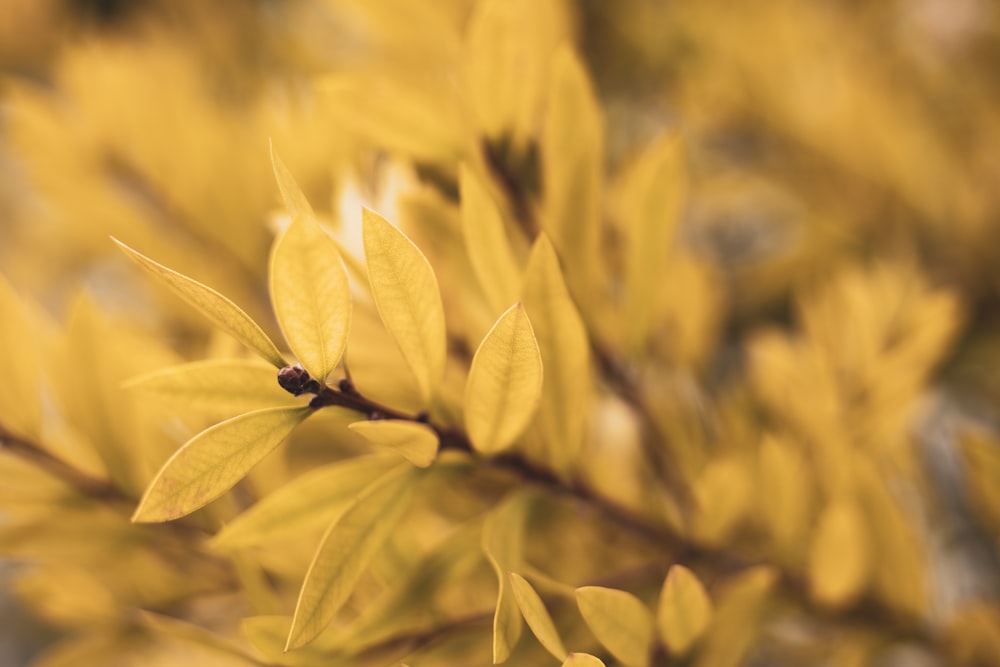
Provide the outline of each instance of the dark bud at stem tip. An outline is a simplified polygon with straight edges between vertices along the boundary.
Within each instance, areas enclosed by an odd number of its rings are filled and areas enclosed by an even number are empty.
[[[357,391],[352,381],[347,378],[342,378],[338,383],[338,387],[341,392],[347,395],[356,396],[360,395]]]
[[[299,365],[287,366],[279,370],[277,378],[280,386],[290,393],[296,396],[306,393],[317,393],[320,389],[319,383],[309,375],[307,371]]]
[[[421,411],[415,415],[415,420],[420,423],[425,423],[425,424],[429,422],[429,413],[425,410]]]

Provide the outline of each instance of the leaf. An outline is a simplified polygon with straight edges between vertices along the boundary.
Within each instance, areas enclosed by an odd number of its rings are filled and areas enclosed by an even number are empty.
[[[605,663],[596,657],[586,653],[573,652],[575,653],[569,653],[566,659],[562,664],[562,667],[605,667]]]
[[[258,353],[261,357],[279,368],[285,366],[285,362],[276,346],[257,324],[244,311],[222,294],[207,286],[159,264],[112,237],[113,241],[137,264],[158,278],[169,287],[179,296],[197,309],[216,325],[232,335],[249,348]]]
[[[530,583],[521,576],[512,572],[510,575],[514,596],[526,622],[539,642],[555,657],[561,661],[566,659],[567,653],[551,618],[541,599]]]
[[[300,593],[285,650],[295,649],[310,642],[326,628],[349,597],[369,564],[404,514],[418,478],[409,464],[402,464],[375,481],[360,494],[352,505],[326,533],[308,571]]]
[[[312,470],[291,481],[265,497],[226,525],[211,541],[213,547],[223,549],[237,548],[265,543],[276,543],[312,530],[320,530],[327,527],[343,513],[357,494],[375,479],[399,463],[397,457],[383,455],[368,455],[335,462]]]
[[[495,572],[498,579],[498,593],[493,622],[493,664],[499,664],[505,662],[520,639],[523,630],[522,617],[513,595],[509,571],[522,567],[523,557],[524,527],[527,507],[526,496],[521,493],[513,493],[495,511],[491,512],[483,527],[482,548]]]
[[[465,422],[470,437],[476,449],[485,454],[498,453],[512,444],[528,425],[537,408],[541,397],[543,369],[541,355],[528,317],[522,304],[517,303],[506,311],[497,321],[481,343],[473,359],[465,390]]]
[[[351,424],[347,427],[374,444],[390,448],[394,450],[414,465],[422,468],[430,466],[437,456],[439,441],[437,433],[425,424],[402,420],[379,420],[375,421],[359,421]]]
[[[284,205],[293,219],[303,217],[315,219],[315,214],[312,208],[300,187],[287,167],[278,156],[274,149],[273,142],[269,140],[269,147],[273,170]]]
[[[428,403],[435,394],[443,376],[446,357],[446,337],[444,311],[438,284],[432,268],[424,255],[410,239],[378,214],[368,209],[363,209],[363,238],[372,289],[379,315],[401,351],[417,381],[423,400]]]
[[[202,410],[235,412],[246,411],[290,403],[291,396],[277,384],[274,368],[257,360],[241,359],[210,359],[169,367],[133,378],[124,383],[124,387],[180,403],[186,406]]]
[[[270,288],[273,307],[285,338],[302,365],[320,383],[333,371],[343,355],[347,340],[351,317],[350,285],[336,245],[312,217],[300,216],[295,218],[275,242],[271,255],[270,274]]]
[[[536,419],[541,438],[552,465],[556,470],[567,471],[576,459],[582,444],[591,387],[589,339],[582,320],[565,285],[554,248],[546,235],[540,233],[530,254],[524,278],[523,301],[532,323],[545,371],[545,381],[542,388],[541,407]]]
[[[700,638],[710,623],[712,615],[712,606],[711,601],[700,581],[693,572],[681,565],[672,565],[662,587],[657,612],[657,626],[661,640],[674,655],[681,656]]]
[[[825,604],[839,606],[848,603],[861,592],[868,580],[871,570],[868,535],[864,519],[855,505],[851,501],[839,500],[829,505],[820,516],[817,530],[811,546],[809,561],[809,574],[812,597]]]
[[[648,667],[653,646],[653,618],[646,606],[635,596],[625,591],[597,586],[587,586],[576,589],[576,600],[582,616],[598,640],[617,658],[630,667]]]
[[[516,300],[520,281],[520,272],[506,233],[499,208],[477,176],[469,167],[463,164],[460,177],[461,197],[461,222],[466,251],[478,282],[492,311],[500,312]]]
[[[5,278],[0,276],[0,335],[0,375],[3,379],[0,385],[0,428],[12,434],[35,440],[39,438],[42,429],[41,372],[42,352],[39,345],[38,335],[29,310]]]
[[[310,408],[280,407],[260,410],[241,415],[216,425],[200,433],[186,443],[164,464],[147,489],[132,518],[133,522],[162,522],[178,518],[199,509],[227,491],[245,476],[249,470],[271,452],[290,434],[293,429],[313,412]]]

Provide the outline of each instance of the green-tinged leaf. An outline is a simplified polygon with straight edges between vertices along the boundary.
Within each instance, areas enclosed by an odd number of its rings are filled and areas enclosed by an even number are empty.
[[[527,510],[527,497],[521,493],[515,493],[508,497],[503,504],[490,514],[483,527],[482,548],[497,576],[499,586],[493,624],[493,664],[499,664],[505,662],[520,639],[523,628],[522,617],[512,593],[509,571],[522,568],[523,561],[524,524]]]
[[[535,420],[549,461],[556,470],[567,471],[577,458],[583,439],[584,426],[589,412],[587,407],[591,392],[590,348],[586,329],[564,282],[555,251],[546,235],[540,233],[530,254],[524,280],[523,301],[536,337],[545,371],[545,381],[542,388],[541,407]]]
[[[273,142],[269,142],[270,156],[275,177],[284,205],[293,219],[300,217],[315,218],[315,214],[305,195],[287,167],[274,150]]]
[[[693,572],[681,565],[672,565],[662,587],[657,612],[656,622],[660,638],[672,653],[679,656],[685,654],[693,643],[699,639],[708,626],[712,616],[712,604],[702,584]]]
[[[573,652],[575,653],[569,653],[566,659],[562,664],[562,667],[605,667],[605,663],[595,656],[585,653]]]
[[[381,477],[364,490],[345,513],[327,531],[308,571],[297,602],[293,623],[287,641],[286,650],[292,650],[309,643],[326,628],[349,597],[369,564],[394,529],[408,507],[418,477],[409,464],[402,464]]]
[[[38,343],[38,333],[32,323],[29,311],[8,282],[0,275],[0,377],[4,378],[0,384],[0,429],[12,434],[34,440],[40,436],[42,423],[41,381],[42,375],[40,370],[42,358]]]
[[[279,368],[284,366],[285,362],[276,346],[257,324],[241,309],[226,297],[209,287],[162,265],[141,254],[114,238],[112,240],[137,264],[158,278],[182,298],[201,312],[216,325],[231,334],[249,348],[258,353],[261,357]]]
[[[567,653],[560,637],[550,616],[541,599],[529,582],[516,573],[510,573],[510,579],[517,604],[526,622],[539,642],[555,657],[561,661],[567,659]]]
[[[625,297],[625,322],[628,342],[636,352],[642,352],[654,327],[658,324],[662,292],[670,288],[666,280],[672,242],[682,211],[687,188],[687,172],[684,152],[685,144],[679,135],[669,135],[654,145],[640,159],[630,174],[622,193],[622,208],[621,215],[626,226],[625,284],[623,293]]]
[[[270,274],[270,288],[273,307],[285,338],[302,365],[314,378],[322,382],[337,365],[344,353],[351,319],[350,285],[336,245],[311,216],[300,216],[295,218],[275,242],[271,255]]]
[[[375,212],[363,209],[363,238],[371,285],[379,315],[401,351],[416,379],[424,402],[430,402],[437,391],[443,376],[446,357],[446,337],[444,311],[438,284],[431,265],[416,245],[399,230]]]
[[[239,416],[216,425],[198,434],[179,449],[164,465],[150,484],[132,518],[136,522],[160,522],[178,518],[199,509],[227,491],[248,473],[250,469],[277,447],[312,411],[308,408],[292,407],[262,409]]]
[[[439,442],[437,433],[425,424],[402,420],[378,420],[376,421],[361,421],[350,424],[349,428],[374,444],[392,449],[416,466],[428,468],[437,456]]]
[[[291,403],[292,397],[277,384],[274,367],[256,360],[242,359],[210,359],[170,367],[139,376],[127,381],[124,387],[182,404],[189,408],[214,412],[243,412]]]
[[[596,638],[617,658],[630,667],[648,667],[654,640],[653,618],[651,613],[639,599],[626,591],[596,586],[577,588],[576,599],[581,614]]]
[[[222,549],[230,549],[267,543],[276,544],[286,539],[327,527],[343,513],[357,494],[375,479],[397,465],[400,460],[394,456],[372,455],[357,457],[319,467],[300,476],[265,497],[226,525],[212,540],[212,546]]]
[[[508,305],[516,300],[520,282],[520,272],[504,228],[499,208],[477,176],[471,169],[463,165],[461,172],[461,222],[465,247],[477,279],[490,307],[494,313],[502,312]]]
[[[473,359],[465,390],[465,419],[467,430],[474,445],[481,453],[490,454],[499,452],[511,445],[528,425],[537,408],[541,397],[543,368],[539,348],[523,304],[517,303],[503,314],[483,340]]]
[[[809,562],[809,572],[812,595],[820,602],[833,606],[846,604],[857,596],[868,582],[871,571],[868,534],[864,519],[854,502],[840,500],[833,502],[820,514],[818,527],[811,546]]]

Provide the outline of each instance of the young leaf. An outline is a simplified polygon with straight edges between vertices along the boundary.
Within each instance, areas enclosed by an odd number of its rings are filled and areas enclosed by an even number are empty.
[[[184,404],[193,408],[214,411],[243,412],[290,403],[290,395],[277,384],[274,368],[257,360],[241,359],[208,359],[174,366],[139,376],[127,381],[123,386]]]
[[[264,409],[242,415],[216,425],[198,434],[179,449],[164,465],[150,484],[132,518],[133,522],[162,522],[178,518],[199,509],[227,491],[246,475],[248,471],[281,443],[297,425],[313,412],[308,408],[282,407]]]
[[[507,498],[504,503],[489,515],[483,527],[482,548],[497,576],[499,585],[493,625],[493,664],[499,664],[505,662],[521,637],[523,627],[521,614],[513,597],[509,571],[521,567],[523,558],[524,523],[527,507],[526,496],[519,492]]]
[[[597,586],[589,586],[576,589],[576,600],[582,616],[598,640],[617,658],[630,667],[645,667],[649,665],[653,641],[653,618],[646,606],[635,596],[625,591]]]
[[[538,640],[553,656],[562,661],[567,658],[567,653],[551,618],[541,599],[530,583],[521,576],[512,572],[510,575],[514,596],[526,622]]]
[[[399,230],[372,210],[363,209],[363,238],[372,289],[379,315],[401,351],[416,379],[424,401],[429,402],[437,390],[443,376],[446,357],[446,337],[444,311],[438,284],[431,266],[419,248]]]
[[[325,534],[307,573],[300,593],[285,650],[296,649],[310,642],[326,628],[349,597],[369,564],[404,514],[418,478],[409,464],[402,464],[381,477],[364,490],[351,506]]]
[[[425,424],[401,420],[379,420],[375,421],[361,421],[352,423],[348,427],[372,443],[393,449],[414,465],[420,467],[429,467],[436,457],[439,443],[437,434]]]
[[[832,606],[845,604],[855,597],[867,583],[871,569],[868,545],[869,541],[863,516],[851,501],[834,501],[821,515],[810,553],[809,570],[812,594],[819,601]]]
[[[687,652],[691,645],[701,637],[710,622],[712,614],[711,602],[699,579],[688,569],[681,565],[672,565],[662,587],[656,618],[660,638],[673,654],[679,656]]]
[[[304,217],[315,219],[315,214],[310,204],[289,170],[274,150],[273,142],[269,142],[270,154],[275,177],[284,204],[292,218]]]
[[[375,479],[397,465],[398,458],[386,455],[370,455],[357,457],[325,465],[305,473],[265,497],[226,525],[212,540],[212,546],[221,549],[245,547],[265,543],[278,543],[282,540],[313,530],[319,530],[328,526],[340,516],[356,495]]]
[[[520,280],[519,269],[505,232],[499,208],[473,171],[464,164],[461,171],[461,222],[465,247],[477,279],[493,312],[500,312],[516,299]]]
[[[465,390],[465,419],[468,432],[475,447],[484,454],[498,453],[513,443],[529,423],[537,408],[541,397],[543,369],[540,351],[529,320],[522,304],[517,303],[506,311],[497,321],[481,343],[473,359]]]
[[[257,324],[239,307],[220,293],[205,285],[155,262],[116,239],[112,239],[133,261],[159,279],[183,299],[200,311],[217,326],[229,333],[249,348],[258,353],[261,357],[280,369],[286,364],[276,346]]]
[[[569,653],[565,661],[562,663],[562,667],[605,667],[605,663],[595,656],[585,653],[573,652],[575,653]]]
[[[276,241],[271,253],[270,288],[274,310],[287,342],[303,366],[315,379],[322,382],[338,364],[345,349],[351,318],[350,285],[336,246],[312,217],[300,216],[295,218]]]
[[[575,460],[582,442],[584,427],[588,412],[586,408],[591,389],[589,345],[586,329],[564,282],[555,251],[546,235],[540,233],[531,251],[524,279],[523,300],[536,336],[545,370],[545,382],[542,389],[541,406],[536,422],[547,453],[554,469],[566,471]]]

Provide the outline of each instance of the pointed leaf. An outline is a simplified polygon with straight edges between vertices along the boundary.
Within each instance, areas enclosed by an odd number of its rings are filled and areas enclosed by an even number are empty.
[[[444,311],[437,280],[431,266],[419,248],[399,230],[375,212],[363,209],[363,238],[372,290],[380,317],[401,351],[416,379],[424,401],[429,402],[437,390],[443,376],[446,356],[446,337]]]
[[[559,660],[566,660],[567,653],[551,618],[541,599],[529,582],[516,573],[510,573],[510,580],[512,584],[514,596],[526,622],[539,642],[555,657]]]
[[[383,455],[370,455],[357,457],[329,464],[307,472],[271,493],[227,524],[212,540],[212,547],[223,549],[235,548],[267,543],[274,544],[307,532],[326,528],[344,512],[356,495],[375,479],[397,465],[398,457]]]
[[[554,248],[545,234],[540,234],[531,252],[525,274],[523,293],[523,302],[530,317],[545,369],[545,381],[542,389],[541,406],[536,421],[549,460],[556,470],[565,471],[574,463],[582,444],[584,427],[588,412],[587,405],[591,390],[590,352],[588,336],[582,320],[565,285]]]
[[[351,506],[326,533],[308,571],[300,593],[285,650],[291,650],[309,643],[326,628],[349,597],[369,564],[404,514],[418,478],[409,464],[402,464],[374,482],[362,492]]]
[[[687,652],[691,645],[701,637],[710,622],[712,614],[712,604],[704,588],[698,578],[686,567],[679,565],[672,565],[662,588],[657,613],[657,625],[660,637],[672,654],[680,656]]]
[[[286,364],[277,348],[256,322],[233,302],[215,290],[205,285],[155,262],[116,239],[111,239],[137,264],[158,278],[183,299],[200,311],[217,326],[229,333],[249,348],[258,353],[261,357],[279,368]]]
[[[293,219],[300,217],[315,218],[315,214],[305,195],[287,167],[278,156],[274,149],[273,142],[269,142],[270,154],[274,173],[284,205]]]
[[[465,248],[479,284],[493,312],[500,312],[517,299],[520,278],[518,266],[505,231],[499,208],[475,173],[464,164],[461,173],[461,221]]]
[[[496,453],[510,446],[525,429],[537,409],[541,395],[543,370],[540,352],[529,320],[522,304],[518,302],[504,313],[483,340],[473,359],[465,390],[465,405],[466,427],[475,447],[484,454]]]
[[[277,384],[274,367],[256,360],[242,359],[211,359],[173,366],[130,379],[122,386],[127,388],[181,403],[192,408],[214,411],[242,412],[291,403],[292,397]]]
[[[653,616],[643,603],[633,595],[625,591],[597,586],[588,586],[576,589],[576,600],[582,616],[598,640],[617,658],[630,667],[648,667],[653,644]]]
[[[164,465],[150,484],[132,518],[136,522],[160,522],[178,518],[199,509],[226,492],[246,475],[250,469],[277,447],[313,410],[307,408],[284,407],[264,409],[239,416],[216,425],[198,434],[178,450]]]
[[[832,503],[821,515],[810,553],[809,571],[812,594],[819,601],[833,606],[845,604],[857,596],[868,581],[871,569],[869,554],[869,540],[863,516],[853,502],[843,500]]]
[[[489,515],[483,527],[482,548],[497,576],[499,588],[493,623],[493,664],[504,663],[520,639],[523,630],[522,617],[514,598],[508,572],[512,569],[519,569],[523,561],[524,524],[527,510],[526,496],[520,492],[506,498],[505,502]]]
[[[303,366],[313,377],[321,382],[333,371],[344,353],[351,319],[351,302],[349,281],[335,244],[312,217],[296,217],[276,241],[271,253],[270,282],[271,297],[276,315],[287,342]]]
[[[351,424],[347,427],[356,432],[373,444],[391,448],[396,451],[414,465],[420,467],[428,467],[436,459],[439,443],[437,433],[425,424],[402,420],[379,420],[375,421],[360,421]]]
[[[569,654],[565,661],[563,662],[562,667],[605,667],[605,663],[591,654],[574,652]]]
[[[42,358],[37,332],[28,309],[7,280],[0,276],[0,313],[4,314],[0,320],[0,376],[3,380],[0,384],[0,427],[11,433],[31,439],[38,439],[42,429],[41,375],[40,369]]]

